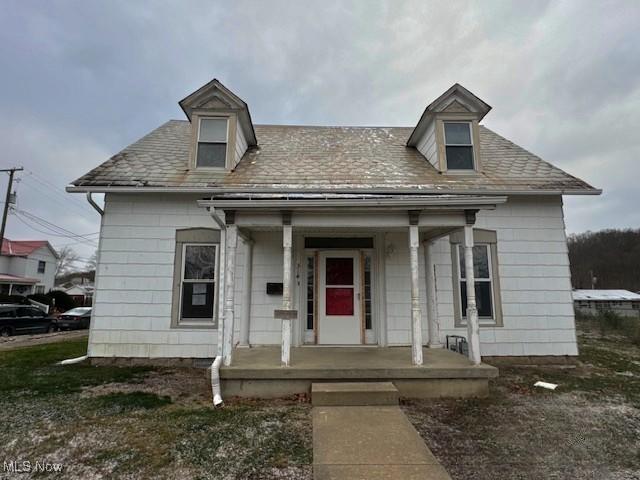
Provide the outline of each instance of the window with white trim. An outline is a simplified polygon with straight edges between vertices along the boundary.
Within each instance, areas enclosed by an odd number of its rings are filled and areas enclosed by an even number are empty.
[[[209,167],[226,168],[228,128],[228,118],[200,118],[199,123],[197,143],[196,162],[196,167]]]
[[[46,267],[46,263],[47,262],[39,260],[38,263],[37,272],[41,274],[45,273]]]
[[[182,275],[180,287],[181,296],[180,305],[180,320],[212,320],[214,316],[217,277],[218,249],[216,244],[202,244],[184,243],[182,254]]]
[[[444,122],[445,153],[447,170],[474,170],[474,154],[472,130],[472,124],[469,122]]]
[[[479,320],[487,323],[495,322],[494,307],[493,271],[491,255],[491,247],[487,244],[478,244],[473,247],[476,304],[478,311]],[[460,307],[461,316],[466,322],[467,298],[467,286],[465,266],[464,249],[463,245],[458,245],[458,277],[460,297],[458,300]]]

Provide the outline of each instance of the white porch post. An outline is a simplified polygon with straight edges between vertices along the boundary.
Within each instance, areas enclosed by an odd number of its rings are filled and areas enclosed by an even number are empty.
[[[241,329],[239,344],[241,346],[249,346],[250,334],[251,299],[252,279],[252,270],[253,248],[254,242],[250,237],[244,241],[246,247],[245,250],[245,256],[243,272],[243,295],[242,299],[243,305]]]
[[[428,344],[429,348],[442,348],[442,344],[440,340],[439,322],[437,310],[437,297],[435,279],[435,264],[433,255],[434,241],[426,241],[424,244],[427,302],[428,330],[429,335]]]
[[[423,365],[422,339],[422,325],[419,292],[419,270],[418,257],[419,239],[418,222],[419,212],[412,211],[408,213],[410,218],[409,235],[410,266],[411,276],[411,311],[412,333],[412,361],[414,365]]]
[[[234,320],[235,294],[235,262],[238,232],[235,223],[234,212],[226,211],[225,216],[227,225],[226,232],[226,239],[225,243],[226,249],[225,259],[226,263],[224,280],[225,284],[224,314],[223,349],[223,362],[225,366],[231,365],[233,348]]]
[[[475,293],[475,283],[473,253],[474,240],[473,237],[473,225],[475,222],[475,211],[465,211],[467,219],[467,224],[464,228],[464,247],[465,273],[467,301],[467,331],[469,347],[469,359],[476,365],[481,363],[479,332],[479,324]]]
[[[292,328],[292,319],[290,313],[292,304],[291,299],[291,285],[292,263],[292,230],[290,213],[283,213],[283,301],[282,308],[285,314],[281,315],[282,327],[281,362],[283,366],[289,366],[290,362],[290,355]]]

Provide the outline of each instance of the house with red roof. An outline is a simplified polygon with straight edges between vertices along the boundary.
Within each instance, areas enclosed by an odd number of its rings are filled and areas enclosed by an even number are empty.
[[[36,293],[45,293],[54,287],[55,272],[58,254],[47,240],[12,240],[5,238],[2,241],[0,260],[0,294],[25,295]]]

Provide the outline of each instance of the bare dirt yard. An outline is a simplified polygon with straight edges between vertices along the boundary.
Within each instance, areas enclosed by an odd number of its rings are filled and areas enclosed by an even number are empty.
[[[462,400],[414,401],[404,403],[403,409],[428,445],[455,480],[510,479],[526,480],[541,479],[640,479],[640,348],[621,332],[601,330],[596,323],[581,321],[579,325],[580,358],[573,365],[557,366],[523,366],[494,363],[500,370],[500,378],[492,384],[490,397],[484,399]],[[532,385],[539,380],[559,384],[555,391],[544,390]]]

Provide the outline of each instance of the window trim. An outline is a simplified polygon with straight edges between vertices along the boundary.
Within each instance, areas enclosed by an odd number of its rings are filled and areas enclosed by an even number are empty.
[[[474,247],[484,247],[487,253],[487,258],[489,274],[489,278],[474,278],[474,283],[489,283],[490,287],[491,303],[491,309],[492,315],[489,317],[477,315],[480,322],[484,321],[486,322],[490,321],[494,324],[495,320],[495,302],[493,266],[492,267],[493,257],[491,250],[491,245],[488,243],[474,243]],[[458,282],[459,286],[463,281],[469,289],[467,279],[462,277],[462,271],[459,266],[460,266],[462,260],[461,255],[462,244],[456,244],[456,259],[458,267]],[[466,325],[466,312],[462,309],[463,301],[461,294],[462,290],[460,287],[460,293],[458,297],[459,308],[461,321]]]
[[[188,228],[176,230],[172,296],[171,321],[171,328],[202,329],[218,329],[220,292],[219,287],[221,279],[220,271],[221,239],[220,231],[212,228]],[[182,307],[182,288],[184,273],[185,245],[216,245],[214,289],[214,301],[212,318],[198,319],[181,319]]]
[[[442,120],[442,129],[444,148],[444,162],[446,166],[446,170],[451,173],[457,173],[455,172],[463,173],[474,172],[477,170],[476,165],[476,152],[474,138],[474,130],[472,121],[466,120]],[[458,146],[471,147],[472,159],[472,168],[468,169],[450,169],[448,165],[447,150],[448,146]],[[447,124],[465,124],[468,128],[470,140],[470,144],[450,144],[447,142],[446,127]]]
[[[180,323],[192,323],[209,322],[209,320],[201,318],[182,317],[183,293],[183,287],[184,283],[209,283],[213,284],[213,293],[214,297],[213,302],[213,313],[212,318],[216,316],[217,300],[216,290],[219,286],[218,270],[219,260],[219,244],[212,243],[186,242],[182,244],[182,265],[180,278],[179,299],[179,317],[178,319]],[[214,279],[185,279],[186,261],[186,249],[191,246],[211,247],[215,247],[214,264]]]
[[[201,170],[205,169],[208,170],[227,170],[229,163],[229,151],[230,143],[229,139],[230,127],[230,117],[225,115],[203,115],[197,117],[197,124],[195,144],[194,164],[196,169]],[[220,145],[224,143],[225,147],[225,164],[223,167],[215,166],[202,166],[198,165],[198,151],[201,143]],[[226,120],[226,142],[201,142],[200,137],[202,122],[204,120],[216,120],[215,119]]]
[[[437,160],[436,165],[441,173],[464,176],[470,176],[477,175],[482,169],[482,165],[479,129],[479,122],[477,116],[468,113],[448,112],[438,113],[436,117],[435,133],[437,146]],[[449,170],[447,166],[444,123],[466,123],[470,124],[474,166],[474,170]]]
[[[479,317],[479,327],[504,327],[503,321],[497,245],[497,235],[495,231],[479,229],[474,229],[474,245],[487,245],[491,284],[493,316],[490,320],[488,317]],[[463,232],[461,231],[450,235],[450,244],[452,267],[453,298],[454,316],[454,326],[458,328],[467,326],[466,313],[462,313],[462,303],[460,283],[461,276],[460,269],[459,246],[463,244]]]
[[[40,274],[44,274],[46,271],[46,261],[40,260],[38,260],[37,273]],[[40,270],[40,266],[42,265],[42,270]]]

